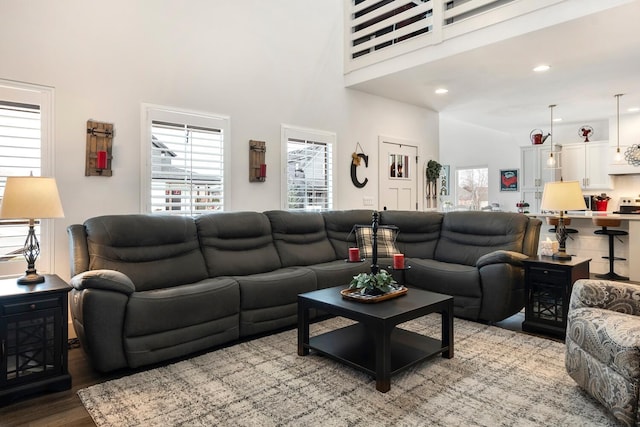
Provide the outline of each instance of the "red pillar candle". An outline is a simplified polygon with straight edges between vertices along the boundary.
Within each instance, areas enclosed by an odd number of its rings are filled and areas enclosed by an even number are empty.
[[[259,175],[260,178],[266,178],[266,164],[260,164]]]
[[[97,169],[106,169],[107,167],[107,152],[102,150],[98,151],[97,152],[97,163],[96,165]]]
[[[360,261],[360,257],[359,248],[349,248],[349,261],[352,262],[356,262]]]
[[[404,254],[394,254],[393,257],[393,268],[396,269],[404,269],[405,265]]]

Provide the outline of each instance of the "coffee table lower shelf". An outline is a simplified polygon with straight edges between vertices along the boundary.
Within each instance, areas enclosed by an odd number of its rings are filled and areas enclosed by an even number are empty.
[[[376,350],[375,339],[363,324],[357,322],[356,324],[332,331],[316,336],[310,337],[310,343],[306,347],[366,373],[376,378]],[[442,341],[399,328],[395,328],[391,334],[391,366],[390,373],[394,375],[403,370],[435,355],[441,354],[448,350],[448,346],[442,346]]]

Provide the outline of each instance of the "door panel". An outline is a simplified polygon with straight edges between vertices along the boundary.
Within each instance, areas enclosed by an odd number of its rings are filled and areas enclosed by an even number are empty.
[[[387,137],[379,136],[379,209],[400,210],[418,210],[417,184],[420,173],[417,167],[417,145],[409,144],[405,141]]]

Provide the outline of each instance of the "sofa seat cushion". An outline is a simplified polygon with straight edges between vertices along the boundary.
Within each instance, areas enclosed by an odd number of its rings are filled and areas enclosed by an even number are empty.
[[[465,265],[441,262],[427,259],[419,259],[409,258],[406,263],[412,267],[406,273],[407,282],[413,285],[436,292],[456,296],[481,297],[482,295],[480,284],[479,271],[474,267]]]
[[[579,347],[606,366],[610,367],[628,380],[634,382],[640,380],[640,332],[640,320],[638,316],[597,308],[589,307],[585,308],[576,308],[569,311],[568,316],[568,327],[567,334]]]
[[[354,276],[364,272],[370,272],[370,262],[347,262],[343,260],[336,261],[308,266],[308,268],[314,272],[316,276],[318,289],[322,289],[342,285],[348,286]]]
[[[317,289],[316,277],[313,271],[305,267],[288,267],[271,272],[242,276],[232,276],[240,285],[240,335],[243,337],[273,330],[296,324],[297,318],[297,296],[301,293],[312,291]]]
[[[239,285],[232,278],[214,278],[191,284],[164,289],[132,293],[127,306],[124,327],[124,349],[129,367],[137,367],[185,355],[231,341],[239,338]]]
[[[240,305],[240,293],[238,283],[230,277],[206,279],[197,283],[156,290],[140,292],[134,292],[130,297],[127,307],[124,334],[128,337],[147,335],[168,330],[176,329],[238,314]]]
[[[440,262],[436,260],[408,258],[406,262],[411,268],[405,271],[406,283],[408,285],[435,292],[454,296],[454,314],[459,317],[474,320],[479,319],[482,301],[482,293],[479,274],[477,268],[465,265]]]

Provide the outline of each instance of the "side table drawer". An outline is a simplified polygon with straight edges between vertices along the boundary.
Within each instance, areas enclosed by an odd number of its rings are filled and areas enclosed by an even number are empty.
[[[562,286],[564,286],[567,282],[567,272],[563,270],[548,268],[531,267],[529,270],[530,278],[531,282],[540,282]]]
[[[23,313],[38,310],[57,307],[61,306],[59,298],[47,298],[45,299],[34,299],[26,301],[22,301],[13,303],[8,303],[2,304],[2,315],[9,315]]]

